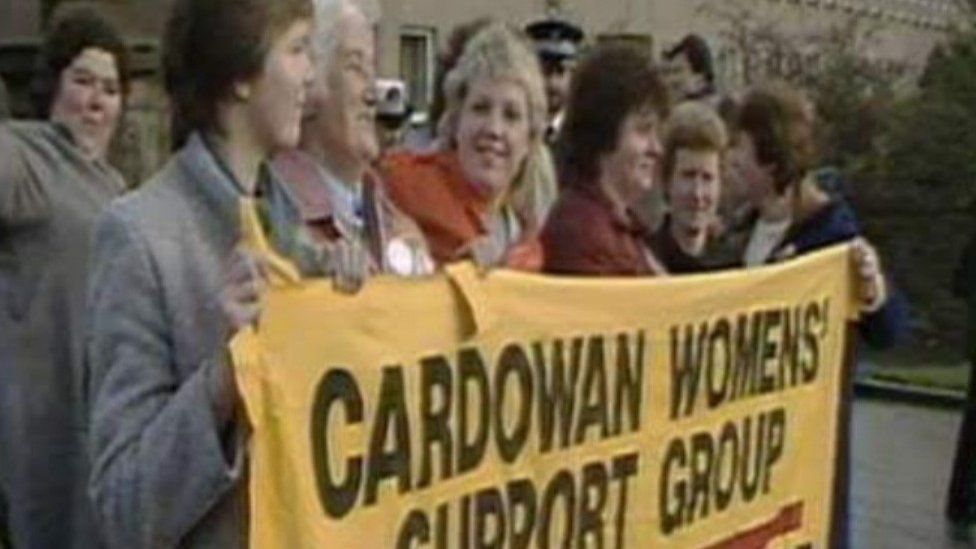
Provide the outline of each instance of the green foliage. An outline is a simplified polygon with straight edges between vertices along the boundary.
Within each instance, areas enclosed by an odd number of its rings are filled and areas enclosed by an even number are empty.
[[[805,89],[816,106],[820,155],[823,163],[838,166],[850,174],[861,172],[878,163],[881,152],[878,136],[884,129],[895,98],[897,83],[904,71],[904,67],[893,65],[883,66],[865,59],[844,44],[850,43],[846,39],[856,37],[859,31],[853,27],[833,30],[825,43],[819,69],[808,73],[796,83]]]
[[[932,55],[921,79],[918,91],[895,107],[889,126],[888,171],[891,184],[900,187],[916,187],[935,191],[933,197],[943,199],[958,206],[970,205],[976,195],[976,30],[971,26],[969,30],[959,33]]]
[[[849,178],[879,170],[884,164],[883,137],[897,92],[906,72],[906,66],[889,62],[879,63],[864,57],[861,52],[872,49],[877,29],[855,17],[833,25],[813,25],[803,33],[785,26],[774,14],[757,11],[752,3],[739,0],[704,0],[699,6],[700,11],[719,22],[721,40],[736,52],[742,81],[727,84],[744,88],[772,80],[785,81],[803,89],[816,108],[818,144],[822,163],[840,168]]]

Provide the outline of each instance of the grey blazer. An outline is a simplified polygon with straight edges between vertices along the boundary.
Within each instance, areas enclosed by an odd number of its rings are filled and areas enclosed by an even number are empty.
[[[7,492],[10,542],[20,547],[97,548],[86,491],[87,467],[84,438],[88,412],[84,398],[85,375],[83,366],[87,281],[91,247],[90,234],[98,216],[126,188],[120,175],[107,164],[84,156],[66,127],[50,122],[0,122],[0,483]]]
[[[225,262],[239,239],[238,187],[200,137],[196,135],[139,191],[113,203],[99,221],[96,229],[88,311],[91,328],[87,342],[87,364],[90,369],[92,470],[89,491],[103,535],[110,547],[131,548],[184,547],[239,548],[246,543],[245,453],[246,427],[241,420],[222,430],[212,412],[212,395],[217,394],[217,374],[229,334],[220,312],[219,295]],[[295,253],[293,231],[298,225],[298,211],[288,193],[268,171],[271,241],[286,254]]]

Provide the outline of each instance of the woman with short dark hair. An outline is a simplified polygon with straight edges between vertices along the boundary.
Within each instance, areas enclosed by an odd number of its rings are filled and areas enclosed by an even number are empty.
[[[554,206],[542,235],[546,272],[562,274],[610,275],[625,276],[664,274],[665,270],[647,246],[648,231],[633,209],[653,187],[662,151],[657,130],[668,110],[666,91],[648,56],[632,46],[601,46],[584,59],[574,76],[566,118],[559,140],[563,154],[562,195]]]
[[[267,268],[289,269],[280,257],[243,248],[242,223],[246,214],[268,232],[279,250],[299,258],[295,235],[300,223],[297,207],[266,164],[273,153],[296,146],[306,91],[312,76],[309,42],[312,14],[309,0],[176,0],[166,32],[164,51],[167,88],[186,130],[183,146],[152,179],[125,199],[115,202],[101,218],[96,229],[89,298],[90,329],[87,350],[92,406],[92,471],[89,488],[104,537],[111,547],[240,547],[246,544],[246,441],[248,427],[242,415],[226,344],[236,332],[258,319]]]
[[[729,168],[735,178],[745,182],[749,200],[756,213],[741,261],[747,266],[763,265],[843,242],[854,241],[853,261],[860,276],[860,292],[864,316],[860,324],[861,334],[870,345],[881,347],[891,346],[900,337],[906,326],[906,308],[899,294],[892,292],[881,268],[877,252],[862,236],[854,211],[844,200],[831,197],[821,190],[811,172],[815,159],[812,113],[808,101],[799,91],[785,85],[774,84],[754,89],[745,96],[737,112],[732,148],[729,154]]]
[[[715,75],[711,50],[705,39],[696,34],[688,34],[673,47],[663,53],[664,60],[668,66],[668,83],[672,97],[675,101],[688,100],[707,100],[713,97],[716,92]]]
[[[119,173],[107,162],[107,152],[122,115],[128,83],[125,46],[119,34],[104,18],[90,8],[70,8],[55,15],[40,52],[34,100],[43,121],[7,121],[0,123],[0,340],[0,478],[0,483],[6,491],[11,542],[16,547],[87,547],[96,545],[84,488],[88,469],[84,442],[87,413],[84,396],[83,341],[86,327],[85,299],[90,253],[90,232],[99,213],[127,187]]]
[[[55,107],[55,100],[61,87],[63,72],[73,64],[78,54],[88,48],[97,48],[110,54],[114,59],[119,77],[118,86],[123,95],[128,93],[130,79],[127,48],[117,29],[99,13],[90,8],[73,9],[57,18],[42,47],[31,86],[31,98],[36,115],[40,118],[48,118]]]
[[[799,90],[779,83],[753,89],[746,94],[737,111],[733,134],[733,144],[728,156],[730,173],[746,187],[749,202],[756,212],[742,260],[746,266],[766,265],[844,242],[853,242],[851,259],[859,280],[858,288],[862,315],[858,325],[861,336],[870,346],[882,348],[892,346],[900,339],[907,325],[907,304],[886,279],[876,250],[862,236],[854,211],[843,199],[829,197],[817,184],[811,170],[816,158],[813,133],[813,116],[811,105]],[[841,513],[841,522],[836,528],[833,546],[849,546],[848,513]],[[850,439],[850,423],[844,427],[839,447]],[[838,494],[841,508],[847,509],[849,494]],[[847,455],[847,463],[842,466],[839,474],[850,475],[850,461]],[[852,399],[852,385],[844,389],[843,399]]]

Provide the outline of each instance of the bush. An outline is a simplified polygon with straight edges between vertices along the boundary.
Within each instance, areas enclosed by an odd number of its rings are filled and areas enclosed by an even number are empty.
[[[821,70],[815,72],[798,84],[806,89],[817,109],[818,143],[822,163],[835,166],[845,172],[849,178],[858,179],[858,175],[871,169],[884,153],[878,140],[885,130],[895,98],[895,89],[904,72],[904,67],[883,67],[859,57],[849,49],[839,50],[831,46],[824,54]]]
[[[973,205],[976,194],[976,31],[971,25],[970,30],[957,34],[944,46],[934,51],[919,83],[919,91],[897,105],[888,128],[887,175],[890,184],[897,188],[926,192],[945,206],[962,207]]]
[[[782,80],[803,89],[815,106],[818,126],[818,145],[822,163],[838,168],[846,179],[858,179],[862,173],[875,171],[883,162],[882,136],[885,132],[897,91],[907,75],[906,66],[889,62],[882,64],[866,58],[860,53],[873,47],[876,29],[853,17],[839,24],[812,27],[803,33],[787,27],[772,15],[759,11],[750,3],[739,0],[706,0],[700,4],[699,10],[719,23],[721,40],[735,52],[742,81],[725,84],[747,87],[770,80]]]

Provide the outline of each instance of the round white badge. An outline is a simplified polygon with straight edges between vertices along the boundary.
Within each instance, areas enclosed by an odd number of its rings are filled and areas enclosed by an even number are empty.
[[[389,242],[386,251],[387,262],[392,273],[401,276],[410,276],[414,274],[414,265],[413,254],[409,246],[401,239],[394,239]]]

